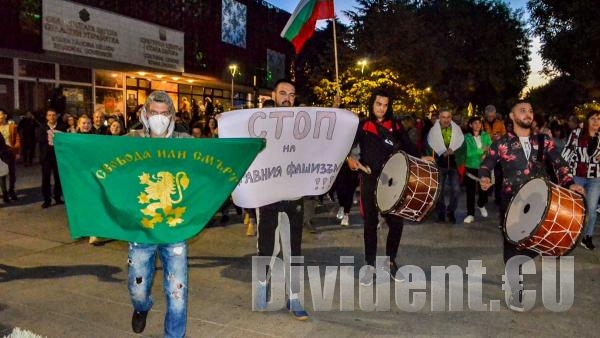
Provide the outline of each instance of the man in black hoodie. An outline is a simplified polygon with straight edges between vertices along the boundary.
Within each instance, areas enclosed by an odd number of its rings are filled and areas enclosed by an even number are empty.
[[[416,149],[410,141],[400,122],[393,119],[392,100],[390,95],[384,91],[378,89],[373,92],[369,101],[370,113],[368,119],[361,123],[357,131],[357,142],[360,148],[360,163],[370,169],[370,173],[361,172],[361,204],[363,209],[364,227],[365,258],[368,268],[364,276],[360,277],[360,285],[367,286],[372,285],[377,249],[377,239],[378,211],[375,199],[375,192],[377,185],[377,181],[385,163],[390,156],[400,150],[417,157]],[[403,229],[403,219],[396,215],[386,214],[384,217],[389,227],[386,246],[386,254],[389,258],[389,272],[392,278],[397,281],[404,281],[404,276],[398,272],[398,267],[395,261]],[[351,168],[355,167],[350,158],[349,163]]]

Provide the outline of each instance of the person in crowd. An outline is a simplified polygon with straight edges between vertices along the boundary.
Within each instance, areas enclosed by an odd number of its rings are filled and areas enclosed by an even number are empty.
[[[10,199],[8,194],[7,183],[7,178],[9,170],[6,163],[11,160],[14,156],[14,154],[9,148],[6,144],[6,142],[2,133],[0,133],[0,189],[2,193],[2,198],[5,204],[9,204],[11,200]]]
[[[216,118],[212,117],[210,117],[206,125],[204,132],[204,137],[209,138],[217,138],[218,136],[218,126]]]
[[[187,122],[182,118],[182,114],[181,112],[177,112],[175,116],[175,131],[185,133],[189,133],[189,121]]]
[[[129,243],[129,249],[128,260],[129,264],[128,279],[128,287],[134,309],[131,322],[133,331],[138,334],[144,331],[148,313],[153,305],[151,293],[155,269],[155,260],[157,253],[162,263],[165,284],[163,288],[167,308],[164,321],[164,337],[184,337],[186,332],[187,314],[188,250],[187,241],[166,244],[155,244]],[[191,138],[189,134],[174,131],[175,123],[175,108],[171,99],[167,93],[162,91],[155,91],[149,95],[143,107],[140,118],[143,125],[143,130],[135,130],[131,132],[132,136],[159,138]]]
[[[72,133],[76,133],[78,132],[77,125],[77,120],[74,116],[69,114],[69,115],[67,118],[67,132]]]
[[[477,205],[482,217],[488,217],[488,213],[485,207],[488,199],[487,191],[482,190],[477,181],[479,168],[483,159],[486,155],[492,142],[488,133],[482,130],[482,120],[480,116],[472,116],[468,122],[468,132],[465,136],[466,157],[465,166],[467,174],[465,178],[466,193],[467,199],[467,215],[463,223],[472,223],[475,218],[475,197],[478,193]]]
[[[23,163],[27,167],[32,165],[36,150],[36,131],[40,124],[33,115],[31,111],[28,110],[23,118],[18,122],[17,130],[21,137],[21,158]]]
[[[445,222],[447,218],[450,223],[456,223],[456,217],[455,212],[457,208],[460,191],[459,180],[458,167],[464,163],[464,135],[461,129],[452,119],[452,112],[448,109],[442,109],[439,113],[439,120],[433,126],[429,132],[427,139],[428,147],[426,154],[432,154],[439,168],[439,185],[440,193],[436,208],[438,216],[437,222]],[[445,197],[448,192],[448,204],[446,204]]]
[[[574,114],[572,114],[568,116],[567,121],[567,125],[569,135],[572,131],[582,127],[581,122],[578,117]]]
[[[362,170],[360,174],[360,196],[364,221],[364,235],[365,257],[367,268],[359,279],[360,286],[368,286],[372,284],[376,268],[377,241],[378,211],[375,199],[375,190],[377,186],[377,181],[385,163],[390,156],[400,150],[404,151],[413,156],[417,156],[416,149],[409,139],[400,122],[394,119],[392,107],[393,99],[389,93],[381,89],[376,89],[371,94],[368,106],[370,113],[368,119],[363,121],[358,128],[355,142],[360,150],[360,162],[352,154],[346,158],[350,169],[356,170],[362,166]],[[394,281],[402,281],[406,278],[398,270],[396,259],[402,235],[404,222],[401,217],[386,213],[385,218],[389,228],[386,245],[386,255],[390,261],[382,268],[386,270]]]
[[[534,115],[531,104],[524,101],[519,101],[512,107],[509,116],[513,123],[513,130],[492,143],[489,154],[485,158],[479,170],[480,183],[483,190],[487,190],[492,186],[491,175],[496,165],[500,163],[504,174],[499,216],[501,225],[504,221],[504,217],[511,198],[522,184],[535,177],[543,177],[547,176],[543,160],[538,158],[539,153],[551,162],[559,181],[560,185],[574,191],[584,194],[584,188],[574,182],[567,164],[558,152],[551,138],[544,134],[537,136],[532,133],[532,126]],[[525,255],[531,257],[536,257],[537,253],[528,249],[519,249],[517,245],[510,243],[503,235],[503,255],[505,264],[511,258],[518,255]],[[511,310],[523,313],[524,307],[522,300],[522,290],[518,290],[518,285],[513,285],[515,281],[509,280],[510,295],[508,305]],[[543,150],[539,150],[542,143],[543,141]]]
[[[485,132],[491,137],[492,141],[495,141],[499,139],[503,136],[507,134],[508,126],[505,126],[503,120],[497,117],[496,107],[493,105],[487,105],[484,109],[485,119],[483,122],[483,127]],[[496,205],[499,205],[501,199],[501,195],[503,175],[500,164],[494,169],[494,178],[495,182],[494,191],[494,201]]]
[[[192,137],[197,138],[202,138],[202,129],[200,125],[198,124],[196,124],[192,126],[191,131],[190,133]]]
[[[0,133],[4,136],[5,144],[14,156],[10,156],[6,158],[9,171],[8,174],[8,197],[12,200],[17,200],[18,198],[15,190],[16,178],[16,162],[20,159],[21,138],[17,130],[17,125],[12,121],[9,122],[7,112],[0,108]]]
[[[44,202],[41,207],[45,209],[51,206],[51,197],[52,193],[51,178],[54,180],[54,187],[53,194],[56,205],[63,204],[62,196],[62,189],[58,172],[57,162],[53,144],[51,141],[52,136],[55,131],[62,132],[66,132],[66,126],[58,123],[58,119],[57,112],[51,108],[46,111],[46,123],[42,125],[38,130],[38,134],[37,139],[39,143],[40,155],[40,160],[42,172],[42,181],[41,188]]]
[[[338,201],[339,207],[336,217],[340,222],[341,226],[345,227],[350,225],[350,220],[349,216],[350,210],[353,204],[354,195],[359,182],[359,176],[357,171],[351,170],[347,162],[345,161],[340,169],[335,181],[334,186]],[[355,153],[350,155],[357,159],[360,152],[358,149],[354,149]]]
[[[105,116],[103,112],[101,111],[95,111],[93,115],[93,125],[91,129],[91,133],[93,134],[104,135],[107,133],[107,127],[105,124]]]
[[[556,146],[558,151],[560,152],[564,149],[565,143],[565,130],[564,126],[561,125],[558,120],[555,120],[550,123],[550,129],[552,136],[552,138]]]
[[[300,195],[296,200],[284,200],[260,207],[257,212],[258,222],[258,227],[257,241],[258,243],[258,256],[271,256],[275,254],[275,242],[278,237],[277,232],[278,228],[285,226],[285,224],[279,224],[279,213],[286,213],[289,220],[289,233],[290,238],[284,242],[290,243],[289,253],[291,257],[296,257],[301,256],[301,248],[303,225],[303,199]],[[289,107],[294,106],[295,100],[295,85],[291,80],[285,79],[280,79],[275,84],[272,95],[276,107]],[[286,306],[295,319],[301,320],[305,320],[309,318],[309,314],[304,310],[299,298],[300,286],[299,280],[288,278],[289,285]],[[268,277],[263,281],[259,275],[256,297],[256,309],[266,309],[268,297],[267,292],[269,288],[268,281]],[[284,234],[288,232],[280,230],[280,234]]]
[[[94,134],[92,123],[92,120],[86,115],[84,114],[79,117],[77,125],[77,132],[83,134]]]
[[[108,128],[109,134],[110,135],[115,136],[119,136],[124,134],[124,129],[121,123],[118,119],[115,119],[109,126],[109,130]]]
[[[584,187],[586,195],[586,218],[587,222],[583,239],[581,241],[581,245],[588,250],[593,250],[595,247],[592,240],[593,235],[597,218],[598,201],[600,197],[600,147],[599,143],[600,129],[600,111],[592,110],[587,113],[584,121],[583,128],[576,128],[571,133],[562,152],[562,156],[569,164],[575,183]]]

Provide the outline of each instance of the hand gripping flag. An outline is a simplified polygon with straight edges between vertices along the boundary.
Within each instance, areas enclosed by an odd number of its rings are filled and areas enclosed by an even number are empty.
[[[55,135],[55,148],[67,211],[68,220],[72,238],[95,236],[141,243],[172,243],[188,239],[201,231],[237,185],[256,156],[266,145],[263,139],[248,139],[142,138],[61,133]]]
[[[292,14],[286,25],[281,33],[281,37],[285,38],[291,42],[295,49],[296,54],[299,54],[306,41],[312,36],[315,30],[317,20],[331,19],[335,17],[333,0],[302,0]]]

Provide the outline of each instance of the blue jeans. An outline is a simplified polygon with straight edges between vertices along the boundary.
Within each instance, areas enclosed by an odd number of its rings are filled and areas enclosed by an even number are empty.
[[[186,241],[177,243],[160,245],[152,244],[129,243],[128,263],[129,267],[128,276],[128,286],[132,304],[135,311],[149,311],[153,304],[151,292],[155,270],[156,254],[158,250],[163,270],[163,289],[167,303],[167,309],[164,321],[164,338],[185,337],[187,314],[187,281],[188,277],[187,246]]]
[[[443,216],[446,214],[453,214],[457,208],[458,200],[460,192],[459,180],[458,173],[457,169],[439,168],[439,183],[440,195],[436,207],[439,216]],[[445,195],[447,192],[449,195],[449,199],[447,207],[445,201]]]
[[[585,201],[586,199],[586,209],[587,223],[584,236],[593,236],[597,215],[596,210],[598,206],[598,201],[600,197],[600,178],[586,178],[575,176],[574,179],[576,184],[583,186],[585,190],[586,194]]]

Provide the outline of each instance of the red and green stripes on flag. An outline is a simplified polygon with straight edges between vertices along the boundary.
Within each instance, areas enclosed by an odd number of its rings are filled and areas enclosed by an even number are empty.
[[[333,0],[302,0],[292,14],[281,34],[282,37],[290,41],[294,47],[296,54],[299,54],[306,41],[312,36],[315,30],[317,20],[331,19],[334,18],[334,4]]]

